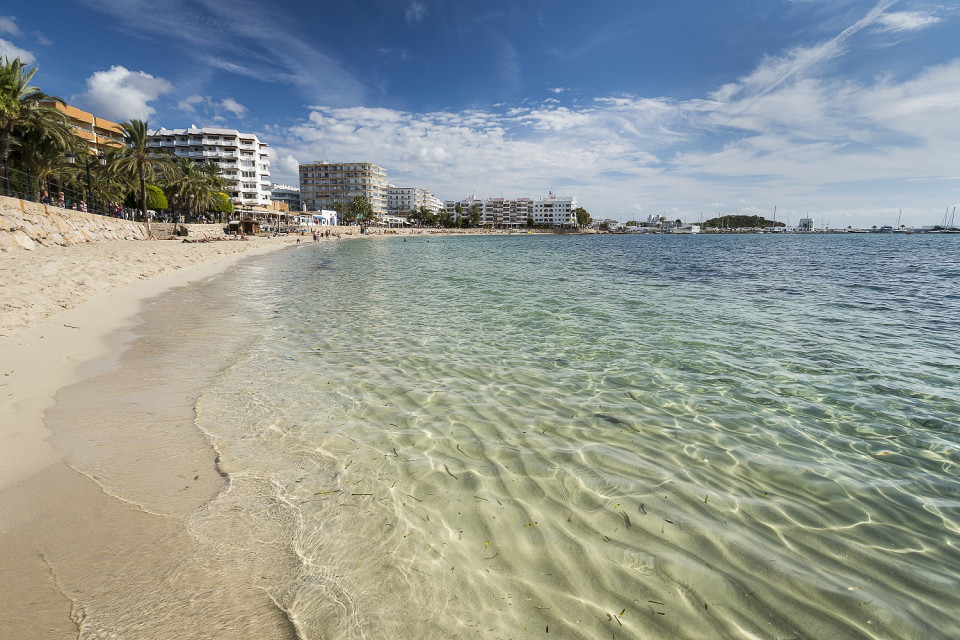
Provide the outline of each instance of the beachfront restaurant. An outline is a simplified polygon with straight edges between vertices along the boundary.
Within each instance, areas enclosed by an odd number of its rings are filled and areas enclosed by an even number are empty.
[[[300,226],[338,226],[338,221],[337,212],[328,210],[322,210],[318,212],[311,212],[299,215],[299,220]]]
[[[391,228],[407,226],[411,225],[410,221],[405,218],[401,217],[386,216],[381,218],[377,226],[385,226]]]
[[[261,229],[271,232],[279,232],[286,231],[291,223],[296,223],[298,216],[284,210],[264,207],[246,207],[236,209],[233,215],[240,220],[235,219],[230,222],[230,234],[239,231],[244,234],[259,233]],[[241,222],[240,229],[237,229],[237,222]],[[255,227],[256,231],[246,231]]]

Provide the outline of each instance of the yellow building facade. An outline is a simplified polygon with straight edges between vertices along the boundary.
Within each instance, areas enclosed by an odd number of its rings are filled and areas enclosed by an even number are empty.
[[[124,136],[122,127],[117,123],[101,118],[72,106],[61,103],[56,103],[56,107],[64,114],[67,123],[78,137],[86,141],[93,153],[99,153],[109,147],[119,148],[124,146]]]

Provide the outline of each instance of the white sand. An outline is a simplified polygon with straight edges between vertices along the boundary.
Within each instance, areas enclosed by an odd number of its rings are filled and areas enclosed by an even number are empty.
[[[46,440],[50,434],[43,421],[43,411],[52,404],[57,390],[80,379],[81,369],[119,347],[108,343],[107,338],[131,323],[144,300],[175,287],[222,272],[245,255],[276,249],[296,242],[296,236],[201,243],[183,243],[175,240],[128,241],[106,242],[0,253],[0,417],[0,490],[10,487],[63,457]]]

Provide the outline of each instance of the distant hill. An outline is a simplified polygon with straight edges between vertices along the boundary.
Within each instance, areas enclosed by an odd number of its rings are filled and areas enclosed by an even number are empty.
[[[702,228],[727,228],[731,229],[744,228],[785,227],[785,223],[766,219],[761,216],[733,215],[728,215],[710,219],[706,221],[702,224]]]

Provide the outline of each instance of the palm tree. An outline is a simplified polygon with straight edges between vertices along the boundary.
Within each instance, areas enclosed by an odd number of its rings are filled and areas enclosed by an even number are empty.
[[[68,162],[64,152],[68,150],[77,155],[84,153],[87,145],[78,138],[72,135],[70,144],[65,147],[63,141],[56,135],[42,129],[31,127],[17,127],[11,137],[10,148],[11,159],[16,159],[20,169],[37,182],[39,189],[45,180],[49,181],[52,178],[60,179],[73,173],[73,168]]]
[[[365,233],[366,225],[372,222],[373,212],[372,207],[365,196],[361,195],[356,195],[349,206],[349,213],[358,220],[361,227],[361,233]]]
[[[479,226],[479,224],[482,219],[482,208],[479,204],[473,203],[469,208],[467,213],[468,217],[469,226]]]
[[[225,182],[223,178],[219,176],[219,168],[215,163],[209,162],[199,164],[189,159],[180,157],[176,159],[178,170],[177,175],[166,183],[165,190],[171,203],[174,208],[187,211],[190,216],[198,216],[203,212],[218,209],[223,205],[219,194],[223,190]]]
[[[128,141],[127,146],[119,151],[110,167],[112,172],[116,175],[138,180],[139,201],[142,213],[147,225],[148,236],[153,236],[147,209],[146,185],[148,180],[155,181],[160,177],[170,178],[176,174],[177,165],[173,157],[154,153],[148,146],[150,137],[147,122],[134,119],[120,124]]]
[[[31,130],[37,133],[40,139],[47,138],[55,142],[60,149],[66,148],[74,136],[64,120],[63,114],[56,108],[56,104],[63,103],[61,99],[44,93],[37,87],[29,85],[38,67],[28,69],[17,57],[13,61],[5,57],[0,63],[0,159],[6,167],[14,135],[18,130],[22,135]]]

